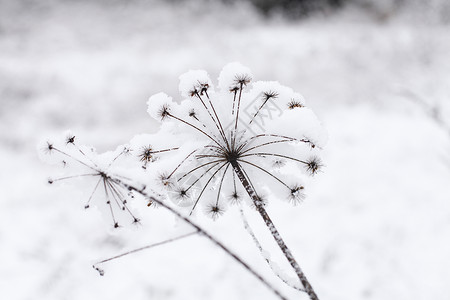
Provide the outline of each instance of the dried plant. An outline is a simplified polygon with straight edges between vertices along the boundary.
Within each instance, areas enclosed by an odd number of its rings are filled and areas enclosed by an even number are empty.
[[[199,235],[206,238],[222,250],[254,276],[280,299],[287,299],[261,275],[224,244],[202,227],[161,199],[162,195],[144,184],[140,183],[138,171],[146,169],[138,167],[133,168],[132,179],[121,174],[125,172],[119,168],[113,168],[113,164],[119,162],[119,158],[123,158],[133,151],[128,146],[120,147],[115,151],[106,153],[102,155],[97,154],[93,148],[78,146],[74,135],[71,135],[70,147],[66,147],[69,143],[57,143],[46,141],[39,145],[39,150],[42,159],[50,163],[56,163],[64,167],[66,171],[75,173],[70,175],[48,179],[48,183],[53,185],[58,182],[78,178],[89,178],[95,185],[84,208],[90,208],[90,203],[97,191],[103,191],[102,195],[112,219],[114,229],[120,227],[118,220],[119,214],[123,212],[131,217],[132,223],[139,223],[139,219],[129,209],[126,198],[134,198],[138,196],[147,201],[148,205],[158,205],[166,209],[178,218],[192,227],[194,231],[177,237],[129,251],[98,262],[92,266],[103,277],[105,273],[99,265],[133,253],[172,242],[195,235]],[[154,153],[168,152],[175,149],[166,149],[164,150],[154,150]],[[122,161],[128,167],[134,159]],[[86,171],[80,173],[78,169]],[[138,153],[137,158],[142,156]],[[75,169],[70,171],[66,169]]]
[[[246,264],[203,229],[193,223],[190,216],[202,205],[205,214],[215,220],[225,213],[228,206],[246,202],[259,213],[279,247],[299,279],[299,284],[289,284],[298,290],[307,293],[311,299],[318,299],[312,287],[266,211],[266,205],[273,199],[283,199],[295,205],[301,203],[305,197],[304,178],[319,173],[323,166],[320,156],[320,151],[326,139],[326,135],[314,113],[306,107],[302,96],[275,82],[252,82],[253,77],[249,69],[236,62],[225,66],[219,77],[219,91],[215,93],[211,79],[205,71],[190,71],[180,77],[180,91],[183,99],[179,104],[163,93],[152,96],[148,102],[148,113],[162,124],[157,134],[136,136],[129,145],[109,154],[98,163],[81,149],[76,147],[74,140],[66,139],[75,152],[70,154],[49,143],[44,144],[45,152],[50,155],[55,152],[73,160],[94,172],[77,176],[98,176],[94,192],[101,183],[107,199],[115,228],[119,225],[114,214],[113,204],[131,214],[135,222],[139,221],[126,206],[125,191],[140,195],[147,199],[149,207],[154,203],[163,206],[207,237],[233,257],[281,298],[280,294]],[[261,251],[261,246],[243,216],[245,227]],[[115,173],[109,169],[117,164],[119,156],[123,162]],[[289,282],[277,274],[285,282]]]
[[[167,94],[161,93],[151,97],[148,103],[150,116],[162,122],[161,133],[188,144],[194,139],[197,145],[170,174],[176,177],[176,186],[168,189],[176,199],[183,199],[183,204],[189,208],[191,215],[203,198],[211,199],[205,203],[205,210],[214,220],[225,212],[228,198],[237,203],[247,193],[253,207],[258,211],[288,261],[291,265],[311,299],[318,298],[266,211],[262,195],[263,190],[268,191],[272,196],[285,199],[294,204],[300,203],[305,197],[301,169],[307,175],[313,175],[321,170],[322,164],[318,150],[324,142],[324,133],[320,124],[312,112],[306,108],[302,97],[291,90],[275,82],[257,82],[249,89],[252,76],[248,69],[238,64],[230,64],[224,68],[219,78],[219,92],[214,92],[212,83],[205,71],[190,71],[180,77],[180,92],[186,99],[177,105]],[[184,180],[189,175],[192,180]]]

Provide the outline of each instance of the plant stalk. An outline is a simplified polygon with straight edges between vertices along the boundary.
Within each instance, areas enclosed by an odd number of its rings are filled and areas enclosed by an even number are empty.
[[[231,161],[232,166],[235,172],[242,184],[245,189],[252,200],[255,206],[279,247],[300,280],[306,292],[309,296],[311,300],[320,300],[297,262],[292,254],[290,250],[285,243],[265,209],[264,205],[260,199],[244,173],[241,168],[237,161]]]

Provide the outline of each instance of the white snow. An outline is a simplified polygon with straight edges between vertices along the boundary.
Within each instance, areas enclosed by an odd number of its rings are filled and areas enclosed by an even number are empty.
[[[114,231],[100,210],[82,208],[96,182],[82,179],[53,186],[46,184],[47,178],[55,174],[55,167],[41,163],[35,147],[42,138],[53,134],[64,140],[63,132],[70,127],[84,143],[95,146],[99,152],[113,149],[140,133],[153,133],[159,124],[147,115],[146,101],[149,95],[164,91],[178,101],[178,75],[190,69],[206,69],[212,78],[217,78],[222,67],[229,62],[238,61],[250,68],[258,80],[275,80],[301,93],[330,133],[323,159],[324,171],[304,183],[307,197],[301,205],[296,206],[269,198],[269,213],[321,299],[439,299],[448,299],[450,271],[450,186],[450,136],[413,99],[440,106],[444,121],[449,120],[450,70],[448,24],[427,18],[443,11],[406,12],[374,18],[349,7],[336,15],[289,23],[276,18],[267,23],[246,7],[166,3],[150,1],[130,4],[94,2],[41,2],[2,1],[0,5],[0,251],[0,299],[275,299],[272,294],[237,264],[203,238],[193,237],[104,264],[105,276],[101,277],[91,266],[95,262],[122,252],[189,232],[189,228],[161,208],[147,207],[147,203],[135,203],[142,219],[142,226],[129,225]],[[291,299],[298,297],[274,277],[240,223],[236,206],[230,206],[225,214],[214,222],[201,214],[196,215],[197,220],[238,253]],[[289,270],[257,215],[249,213],[249,219],[256,234],[283,271]]]
[[[245,66],[238,62],[233,62],[224,66],[221,72],[218,79],[218,84],[219,88],[223,91],[230,91],[236,88],[240,88],[237,82],[237,79],[241,79],[245,78],[251,80],[253,76],[249,68]]]

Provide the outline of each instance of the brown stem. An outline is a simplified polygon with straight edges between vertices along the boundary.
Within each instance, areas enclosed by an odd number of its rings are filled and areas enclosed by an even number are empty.
[[[309,296],[311,300],[319,300],[311,285],[297,262],[276,228],[265,209],[263,203],[252,186],[251,185],[237,161],[231,161],[231,164],[236,174],[252,200],[257,210],[263,219],[265,223],[279,247],[297,275],[301,282],[306,292]]]

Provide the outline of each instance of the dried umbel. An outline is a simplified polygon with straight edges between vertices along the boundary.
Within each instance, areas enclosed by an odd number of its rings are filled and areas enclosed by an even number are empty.
[[[244,199],[254,202],[250,197],[242,197],[249,192],[243,184],[243,180],[249,185],[256,200],[262,192],[270,193],[268,199],[279,198],[298,205],[305,197],[304,177],[316,174],[321,168],[320,150],[327,138],[320,123],[311,110],[306,107],[302,96],[276,82],[260,82],[251,83],[253,76],[248,68],[234,62],[225,67],[219,77],[219,91],[215,91],[211,80],[205,71],[190,71],[180,77],[180,91],[183,98],[179,104],[163,93],[152,96],[148,102],[148,111],[151,116],[161,122],[160,137],[164,136],[178,141],[180,145],[193,145],[185,149],[185,156],[177,160],[170,159],[174,166],[161,171],[171,176],[158,178],[165,180],[173,179],[174,185],[163,184],[168,188],[168,196],[178,203],[183,199],[183,206],[190,202],[190,214],[201,204],[205,206],[204,211],[215,219],[223,213],[229,203],[237,203]],[[202,199],[215,199],[214,203],[207,201],[202,204]]]
[[[167,209],[224,250],[282,299],[281,295],[249,266],[213,237],[191,220],[189,216],[201,205],[205,214],[215,220],[224,214],[228,206],[245,202],[258,212],[299,279],[296,289],[307,293],[311,299],[318,299],[315,293],[265,209],[266,205],[274,200],[282,199],[294,205],[301,203],[305,197],[305,178],[316,174],[321,171],[323,164],[319,154],[326,140],[326,134],[314,113],[306,107],[302,96],[277,82],[252,82],[253,76],[249,69],[237,63],[226,65],[218,78],[218,91],[214,91],[214,85],[205,71],[190,71],[180,77],[180,91],[182,98],[180,102],[175,102],[167,94],[159,93],[149,98],[148,113],[161,124],[158,133],[135,136],[127,146],[121,146],[115,151],[99,155],[85,147],[78,146],[76,137],[68,133],[60,146],[50,142],[43,143],[42,153],[48,157],[57,156],[61,165],[66,166],[68,162],[72,162],[88,171],[49,180],[49,183],[76,177],[94,177],[94,189],[88,201],[87,208],[96,191],[102,190],[115,227],[119,227],[116,211],[124,211],[131,216],[132,222],[139,222],[127,204],[128,198],[137,194],[147,200],[147,206],[160,205]]]
[[[133,193],[125,189],[118,182],[116,178],[127,180],[124,176],[120,175],[114,170],[113,165],[116,160],[131,153],[131,149],[126,146],[120,146],[116,151],[106,153],[102,155],[97,154],[93,148],[79,145],[76,136],[71,133],[67,133],[64,141],[60,142],[54,142],[46,141],[41,143],[40,150],[43,160],[59,163],[63,166],[66,174],[58,177],[48,179],[48,184],[54,184],[58,182],[79,178],[89,178],[93,185],[92,191],[84,205],[85,210],[90,208],[92,200],[95,198],[97,193],[101,193],[115,229],[120,226],[119,220],[124,214],[133,223],[139,223],[139,218],[133,213],[127,202],[134,197]]]
[[[148,102],[148,112],[155,119],[162,122],[160,132],[161,136],[167,136],[185,145],[191,144],[182,160],[171,170],[163,170],[173,176],[176,186],[168,186],[168,196],[189,209],[191,215],[200,202],[204,202],[204,211],[215,220],[223,214],[228,203],[238,203],[242,199],[249,199],[252,206],[258,211],[278,245],[295,272],[303,287],[301,291],[307,292],[311,299],[318,299],[314,291],[265,209],[267,199],[278,198],[285,199],[294,204],[299,203],[305,198],[303,180],[304,176],[313,175],[320,171],[322,164],[319,153],[327,137],[320,123],[312,111],[306,108],[302,96],[276,82],[256,82],[251,85],[252,75],[249,69],[237,63],[226,65],[219,77],[219,92],[214,91],[212,82],[205,71],[191,71],[180,76],[180,91],[183,99],[179,104],[174,102],[171,97],[163,93],[152,96]],[[262,192],[269,193],[269,197],[263,197]]]
[[[136,147],[149,137],[136,136],[132,142],[139,151],[136,155],[132,148],[128,146],[120,146],[114,151],[98,154],[93,148],[79,145],[75,136],[71,134],[64,139],[59,139],[55,142],[47,140],[41,143],[38,147],[41,158],[46,162],[59,165],[68,175],[48,179],[48,183],[52,185],[61,181],[80,179],[88,179],[93,185],[93,189],[85,205],[86,209],[90,207],[91,201],[98,192],[102,192],[103,199],[112,219],[114,228],[120,228],[118,218],[124,215],[131,217],[132,224],[141,222],[129,208],[127,199],[134,199],[135,195],[147,201],[147,206],[160,205],[191,227],[193,231],[153,244],[120,254],[98,262],[92,266],[102,277],[106,273],[99,265],[133,253],[172,242],[195,235],[199,235],[207,239],[221,249],[243,267],[280,299],[286,300],[279,290],[273,286],[256,271],[225,245],[189,218],[185,216],[164,201],[162,195],[142,183],[148,176],[149,168],[142,168],[150,161],[156,165],[159,157],[157,153],[164,153],[178,150],[178,148],[168,148],[161,150],[154,150],[155,148],[148,146],[144,148]],[[161,175],[165,186],[171,185],[170,175]],[[220,214],[220,209],[212,208],[214,218]],[[151,156],[155,159],[143,160],[143,154],[147,157]],[[103,205],[97,205],[100,209]]]

